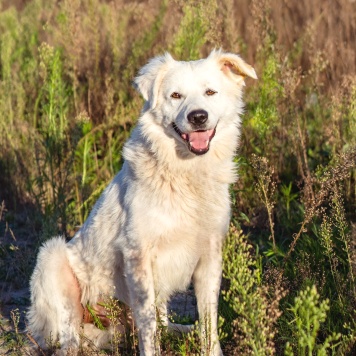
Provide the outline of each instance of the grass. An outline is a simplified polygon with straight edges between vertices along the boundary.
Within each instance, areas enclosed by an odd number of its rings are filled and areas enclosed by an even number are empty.
[[[354,354],[356,350],[355,291],[356,265],[356,55],[356,10],[354,1],[343,0],[333,3],[317,0],[311,3],[304,0],[281,5],[277,0],[249,1],[188,1],[156,0],[149,3],[116,1],[82,0],[51,2],[40,0],[16,1],[0,0],[0,201],[0,350],[14,355],[29,354],[28,347],[33,342],[24,335],[23,310],[29,299],[11,299],[11,292],[22,291],[24,296],[39,245],[50,236],[63,233],[69,240],[88,215],[92,206],[106,185],[122,165],[121,149],[135,123],[142,105],[142,99],[132,90],[131,81],[138,70],[150,57],[168,50],[178,59],[197,59],[207,54],[212,48],[221,46],[227,51],[238,52],[257,69],[259,81],[247,83],[246,103],[240,147],[236,159],[239,170],[239,181],[230,188],[233,206],[232,224],[224,251],[224,276],[220,306],[220,335],[225,354],[294,355]],[[163,353],[190,355],[200,351],[196,332],[186,338],[172,337],[161,330]],[[132,335],[125,347],[116,347],[110,354],[137,352],[137,343]]]

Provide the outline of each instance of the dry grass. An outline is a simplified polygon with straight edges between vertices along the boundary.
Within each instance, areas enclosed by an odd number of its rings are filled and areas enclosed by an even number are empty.
[[[9,301],[15,292],[28,296],[27,286],[37,249],[42,241],[55,234],[64,233],[69,239],[87,216],[97,197],[122,164],[121,149],[138,117],[143,101],[130,85],[133,77],[148,58],[168,50],[178,59],[194,59],[207,54],[214,46],[239,53],[256,68],[259,81],[247,86],[242,142],[237,157],[240,179],[231,189],[233,203],[232,234],[240,243],[240,249],[232,244],[226,255],[225,269],[237,255],[248,267],[239,277],[248,279],[251,291],[243,297],[239,288],[231,289],[236,280],[232,274],[223,286],[231,298],[221,302],[221,327],[226,354],[244,350],[261,355],[251,345],[257,344],[269,354],[287,352],[302,355],[306,348],[300,346],[302,329],[294,321],[303,317],[308,299],[325,316],[316,333],[310,332],[308,340],[312,352],[337,348],[338,353],[351,354],[355,351],[355,283],[356,165],[356,2],[351,0],[280,1],[274,0],[251,1],[213,0],[88,1],[0,0],[0,202],[5,201],[0,210],[0,311],[0,347],[13,354],[20,354],[24,350],[23,317],[13,314],[12,329],[6,320],[11,318]],[[192,354],[196,351],[195,335],[181,341],[163,335],[166,353]],[[243,328],[235,327],[238,319],[243,318]],[[248,325],[252,325],[262,333],[252,333]],[[240,300],[247,300],[250,304],[239,306]],[[274,291],[266,287],[272,284],[277,287]]]

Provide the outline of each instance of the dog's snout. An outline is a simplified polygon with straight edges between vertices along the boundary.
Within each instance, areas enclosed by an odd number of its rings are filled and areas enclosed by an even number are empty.
[[[195,110],[191,112],[190,112],[187,117],[189,122],[193,125],[197,127],[198,127],[204,124],[208,119],[208,113],[204,110]]]

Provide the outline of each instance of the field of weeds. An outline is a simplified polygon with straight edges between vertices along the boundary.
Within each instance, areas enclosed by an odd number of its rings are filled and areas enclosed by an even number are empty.
[[[255,67],[259,80],[247,82],[241,144],[236,157],[240,180],[231,188],[233,211],[231,228],[224,250],[224,271],[220,307],[220,328],[221,342],[226,355],[354,355],[356,351],[356,17],[356,2],[352,0],[266,0],[252,1],[182,0],[114,1],[94,0],[0,0],[0,354],[17,355],[33,355],[33,341],[24,331],[24,312],[29,302],[28,284],[39,246],[51,236],[61,234],[70,239],[86,218],[94,202],[122,164],[121,149],[138,117],[143,101],[130,84],[140,67],[151,57],[168,50],[176,59],[190,60],[206,56],[214,47],[237,53]],[[195,335],[175,339],[162,332],[163,354],[193,355],[200,351]],[[116,345],[109,355],[135,355],[137,344],[134,340],[123,347]],[[82,353],[96,355],[100,352],[93,349]]]

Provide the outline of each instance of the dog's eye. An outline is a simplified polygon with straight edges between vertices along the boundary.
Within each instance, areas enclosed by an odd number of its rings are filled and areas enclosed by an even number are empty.
[[[207,90],[206,91],[206,95],[211,96],[217,93],[216,91],[209,89]]]
[[[181,94],[177,93],[178,92],[174,92],[171,94],[171,98],[178,99],[180,99],[182,97]]]

